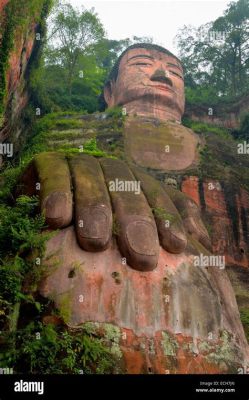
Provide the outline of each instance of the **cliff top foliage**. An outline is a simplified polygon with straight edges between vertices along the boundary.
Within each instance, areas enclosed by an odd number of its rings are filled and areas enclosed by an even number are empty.
[[[248,94],[249,86],[249,33],[248,29],[249,17],[249,4],[248,0],[239,0],[230,3],[225,10],[222,16],[211,22],[198,27],[186,26],[179,30],[176,39],[179,51],[179,57],[183,64],[185,72],[185,84],[187,88],[187,101],[197,104],[207,104],[211,107],[216,104],[231,99],[235,99],[243,94]]]
[[[17,38],[26,37],[30,29],[30,25],[34,23],[39,24],[47,14],[51,8],[55,0],[29,0],[28,2],[25,0],[10,0],[6,5],[0,18],[0,32],[1,38],[0,42],[1,46],[0,55],[0,114],[3,113],[5,107],[6,87],[6,73],[8,68],[8,64],[11,52],[15,50],[15,42],[18,42]]]

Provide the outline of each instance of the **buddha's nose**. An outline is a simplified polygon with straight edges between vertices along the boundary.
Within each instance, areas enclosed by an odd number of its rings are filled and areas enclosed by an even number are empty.
[[[172,80],[169,78],[168,73],[168,72],[162,69],[157,69],[153,74],[150,79],[152,80],[150,81],[156,81],[168,84],[168,85],[173,86]]]

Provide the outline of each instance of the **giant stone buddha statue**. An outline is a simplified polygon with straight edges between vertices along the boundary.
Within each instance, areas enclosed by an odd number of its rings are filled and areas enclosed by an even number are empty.
[[[195,258],[211,257],[210,239],[196,203],[179,190],[156,179],[157,173],[177,173],[182,174],[199,161],[198,150],[202,143],[193,131],[181,125],[185,102],[183,68],[178,58],[162,47],[149,44],[138,44],[130,47],[119,57],[104,88],[104,98],[108,107],[121,106],[127,114],[123,134],[125,146],[125,159],[97,158],[84,154],[79,154],[69,158],[58,152],[41,153],[34,157],[23,178],[24,193],[40,195],[40,203],[50,229],[58,229],[58,233],[47,243],[46,260],[49,270],[40,287],[40,294],[54,301],[59,311],[67,307],[65,323],[71,327],[80,327],[89,322],[96,330],[113,326],[119,333],[118,338],[113,339],[126,370],[131,373],[181,373],[236,372],[239,366],[247,362],[248,350],[233,290],[225,270],[216,266],[196,266]],[[36,192],[37,182],[40,182],[40,191]]]

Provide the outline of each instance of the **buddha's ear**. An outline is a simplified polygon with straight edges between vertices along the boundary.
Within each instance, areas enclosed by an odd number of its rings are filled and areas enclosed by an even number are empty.
[[[115,83],[112,79],[105,84],[104,91],[104,97],[105,101],[109,107],[113,106],[114,102],[114,93]]]

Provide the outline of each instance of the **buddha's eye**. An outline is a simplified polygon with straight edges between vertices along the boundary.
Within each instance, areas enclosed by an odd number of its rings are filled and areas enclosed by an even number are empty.
[[[174,71],[170,70],[170,73],[178,77],[183,80],[182,76],[177,73]]]
[[[148,63],[142,62],[138,62],[136,63],[131,64],[131,66],[135,66],[133,65],[138,66],[142,66],[147,67],[153,65]]]

